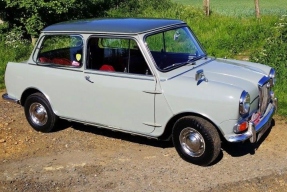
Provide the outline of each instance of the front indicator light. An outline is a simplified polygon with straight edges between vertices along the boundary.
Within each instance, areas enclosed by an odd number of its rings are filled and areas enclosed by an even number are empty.
[[[236,133],[240,133],[246,131],[248,128],[248,123],[249,122],[245,121],[243,122],[242,122],[238,124],[234,127],[234,132]]]

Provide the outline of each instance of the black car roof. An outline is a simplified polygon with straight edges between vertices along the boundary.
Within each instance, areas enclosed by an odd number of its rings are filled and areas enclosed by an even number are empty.
[[[51,25],[45,28],[42,32],[74,32],[91,33],[89,32],[98,33],[106,33],[133,34],[137,34],[157,29],[165,28],[166,27],[179,25],[186,24],[183,21],[174,19],[157,19],[135,18],[106,18],[104,19],[99,19],[79,20],[64,22]]]

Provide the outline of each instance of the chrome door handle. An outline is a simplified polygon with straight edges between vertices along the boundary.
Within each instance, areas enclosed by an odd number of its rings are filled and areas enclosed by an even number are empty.
[[[95,83],[94,82],[90,80],[90,76],[85,76],[85,79],[91,83]]]

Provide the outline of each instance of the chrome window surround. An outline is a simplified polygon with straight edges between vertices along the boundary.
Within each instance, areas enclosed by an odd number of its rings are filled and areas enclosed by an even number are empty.
[[[83,58],[85,50],[84,49],[84,38],[81,34],[77,33],[76,34],[72,33],[68,33],[64,34],[60,33],[54,33],[52,34],[45,34],[41,36],[40,37],[37,42],[36,46],[35,46],[33,51],[32,54],[32,60],[35,62],[31,64],[37,63],[35,64],[42,66],[50,66],[67,68],[76,69],[81,68],[83,65]],[[43,47],[43,45],[46,40],[48,36],[71,36],[69,37],[73,36],[80,37],[82,40],[82,61],[80,65],[80,66],[65,65],[50,63],[41,63],[38,61],[38,57],[39,57],[41,51],[40,51]]]

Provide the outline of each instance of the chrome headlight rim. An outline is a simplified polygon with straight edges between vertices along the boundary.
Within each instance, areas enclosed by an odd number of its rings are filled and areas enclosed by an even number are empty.
[[[244,92],[243,90],[239,100],[239,114],[243,117],[247,116],[249,114],[250,108],[250,96],[248,92],[244,90]]]
[[[268,76],[270,78],[269,82],[271,87],[273,87],[275,85],[276,79],[276,72],[274,68],[271,68]]]

